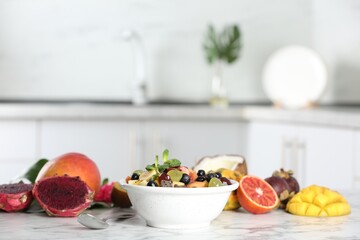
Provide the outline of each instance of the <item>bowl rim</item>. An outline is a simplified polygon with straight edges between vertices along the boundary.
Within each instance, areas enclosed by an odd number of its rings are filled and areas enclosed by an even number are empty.
[[[134,185],[126,183],[126,179],[121,179],[119,182],[122,187],[126,190],[132,190],[151,193],[155,193],[176,194],[210,194],[219,193],[230,192],[237,189],[239,186],[239,182],[231,179],[228,180],[230,180],[232,184],[230,185],[218,187],[207,187],[191,188],[177,187],[179,188],[167,187],[151,187],[139,185]]]

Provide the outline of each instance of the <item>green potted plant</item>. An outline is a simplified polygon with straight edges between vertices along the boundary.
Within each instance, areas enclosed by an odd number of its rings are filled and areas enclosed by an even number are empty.
[[[222,64],[233,64],[239,57],[242,46],[241,41],[241,31],[237,25],[229,25],[224,27],[222,31],[218,33],[215,29],[213,25],[209,25],[203,46],[205,53],[207,61],[210,65],[214,65],[214,73],[212,79],[210,104],[213,106],[217,106],[224,107],[228,106],[228,101],[226,88],[225,88],[222,76]]]

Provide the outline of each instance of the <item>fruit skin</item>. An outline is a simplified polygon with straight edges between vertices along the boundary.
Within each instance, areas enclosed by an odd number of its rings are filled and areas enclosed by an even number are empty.
[[[96,194],[99,190],[101,185],[101,178],[99,170],[95,162],[86,156],[80,153],[73,152],[71,153],[67,153],[57,157],[47,162],[40,171],[37,177],[35,182],[47,177],[56,176],[61,176],[66,175],[74,177],[80,177]]]
[[[228,200],[223,210],[227,211],[230,210],[236,210],[240,208],[241,206],[238,200],[237,195],[237,190],[234,190],[229,196]],[[244,175],[240,174],[239,172],[224,168],[221,168],[216,171],[220,173],[221,173],[222,176],[239,182],[240,180]]]
[[[318,217],[327,217],[347,215],[351,212],[350,206],[346,200],[342,195],[337,192],[322,186],[312,185],[308,187],[303,189],[298,193],[287,203],[286,207],[286,211],[295,215],[307,216]]]
[[[111,194],[114,186],[115,182],[110,182],[112,183],[107,183],[102,185],[100,188],[100,189],[96,194],[94,198],[94,201],[97,202],[101,202],[109,204],[112,204]]]
[[[236,210],[240,208],[241,206],[238,200],[237,195],[237,191],[235,190],[234,192],[233,190],[229,196],[228,200],[223,210],[227,211],[230,210]]]
[[[7,212],[15,212],[24,210],[30,205],[33,200],[32,190],[34,185],[30,184],[19,183],[15,183],[13,184],[6,184],[0,185],[0,209]]]
[[[272,175],[273,176],[277,176],[282,178],[285,179],[288,184],[290,188],[289,192],[295,194],[299,192],[300,191],[300,187],[298,181],[293,176],[294,172],[291,170],[286,171],[282,168],[281,167],[280,171],[274,171]]]
[[[261,214],[269,212],[274,209],[279,205],[279,199],[276,193],[269,183],[268,183],[264,180],[260,178],[255,176],[247,175],[242,178],[239,182],[239,187],[237,190],[237,197],[241,206],[246,210],[251,213],[256,214]],[[271,192],[272,192],[273,196],[275,199],[275,203],[271,206],[263,206],[258,204],[250,199],[243,188],[243,183],[247,178],[251,178],[255,181],[257,181],[262,184]]]
[[[113,203],[115,207],[125,208],[129,208],[133,205],[132,204],[125,189],[121,187],[120,183],[119,182],[115,182],[111,193],[111,198]]]
[[[265,179],[265,181],[269,183],[273,188],[277,194],[278,198],[279,196],[280,203],[279,208],[284,209],[285,209],[286,205],[288,201],[294,194],[294,192],[291,192],[290,194],[290,187],[285,179],[278,176],[272,176],[270,177]]]
[[[33,195],[38,202],[41,207],[46,211],[48,215],[52,216],[65,217],[76,217],[82,212],[89,207],[90,207],[93,200],[94,192],[90,189],[88,185],[78,177],[62,176],[54,176],[41,179],[34,186],[33,191]]]
[[[228,155],[222,155],[206,156],[198,160],[196,164],[193,168],[193,169],[196,173],[199,169],[202,169],[206,171],[204,172],[215,171],[220,168],[224,168],[229,169],[241,175],[247,175],[247,166],[246,161],[244,157],[240,155],[230,154],[226,154]]]

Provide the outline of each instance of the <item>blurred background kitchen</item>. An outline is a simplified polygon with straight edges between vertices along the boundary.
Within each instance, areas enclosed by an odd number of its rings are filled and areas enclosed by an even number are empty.
[[[190,165],[203,156],[217,154],[241,154],[248,160],[249,173],[265,177],[280,167],[293,168],[303,185],[320,184],[340,189],[360,189],[360,118],[357,107],[360,103],[360,0],[276,0],[272,1],[260,0],[198,0],[194,1],[166,0],[105,0],[65,0],[0,0],[0,179],[4,183],[40,157],[52,158],[69,151],[83,152],[97,162],[104,177],[115,179],[123,178],[135,168],[141,168],[167,147],[171,155]],[[265,63],[276,50],[289,45],[301,45],[315,51],[325,63],[327,71],[326,87],[314,108],[287,109],[275,108],[264,90],[263,73]],[[223,76],[230,107],[218,110],[209,106],[213,68],[207,63],[202,46],[209,23],[220,29],[229,23],[240,26],[242,46],[239,59],[235,63],[223,66]],[[131,104],[134,96],[133,85],[140,78],[144,78],[147,104],[138,107]]]

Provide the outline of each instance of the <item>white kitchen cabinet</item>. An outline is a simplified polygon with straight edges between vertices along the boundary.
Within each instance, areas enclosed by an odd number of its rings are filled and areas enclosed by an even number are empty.
[[[281,167],[294,170],[295,176],[303,187],[313,184],[323,185],[335,189],[354,189],[354,147],[353,142],[354,134],[351,129],[344,129],[316,126],[310,126],[291,124],[263,123],[259,122],[252,122],[249,126],[249,147],[247,153],[249,172],[265,178],[271,175],[272,171]]]
[[[51,159],[67,152],[76,152],[83,153],[96,162],[101,172],[102,178],[106,177],[113,181],[125,178],[134,169],[138,168],[140,150],[138,148],[138,143],[139,126],[137,122],[123,121],[70,121],[44,121],[41,125],[41,156],[47,158]]]
[[[0,183],[7,183],[23,172],[25,170],[36,160],[38,147],[37,145],[36,136],[37,126],[35,121],[0,121],[0,166]]]
[[[276,124],[257,122],[250,122],[248,126],[247,137],[248,147],[246,151],[247,162],[249,174],[252,174],[264,178],[270,176],[274,170],[278,169],[283,166],[283,161],[288,153],[286,150],[287,147],[293,147],[291,146],[286,146],[291,139],[295,132],[295,128],[293,126],[282,124]]]
[[[169,149],[170,157],[179,159],[183,165],[192,167],[199,158],[206,156],[220,154],[243,154],[246,143],[244,139],[246,126],[242,123],[237,121],[149,121],[145,123],[145,152],[143,164],[154,163],[155,154],[161,156],[163,149]]]
[[[154,163],[155,155],[161,156],[163,149],[169,149],[171,157],[179,159],[183,165],[189,166],[193,166],[196,160],[206,155],[225,154],[242,154],[245,142],[243,138],[244,128],[243,124],[238,122],[224,121],[148,121],[133,122],[115,121],[72,121],[45,121],[41,123],[41,133],[40,137],[41,145],[41,156],[51,159],[64,153],[69,152],[78,152],[86,154],[97,163],[103,176],[115,180],[123,178],[131,173],[134,169],[142,169],[148,164]]]

